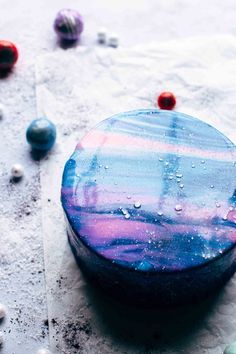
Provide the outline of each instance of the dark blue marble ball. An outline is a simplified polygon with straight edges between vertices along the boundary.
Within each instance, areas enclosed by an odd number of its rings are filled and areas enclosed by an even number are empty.
[[[46,118],[40,118],[32,121],[27,129],[26,134],[26,138],[28,142],[32,147],[32,148],[36,150],[45,151],[50,150],[53,146],[55,142],[56,138],[56,128],[54,124],[49,120]]]

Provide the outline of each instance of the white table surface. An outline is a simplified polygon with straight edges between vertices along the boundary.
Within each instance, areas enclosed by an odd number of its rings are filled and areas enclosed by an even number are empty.
[[[0,301],[6,304],[9,309],[7,318],[0,326],[0,330],[5,331],[6,342],[0,353],[5,354],[33,354],[41,347],[48,346],[52,340],[56,342],[57,331],[50,321],[49,328],[43,323],[48,319],[47,306],[47,296],[45,287],[42,215],[47,209],[41,195],[41,186],[40,163],[32,159],[25,141],[25,127],[36,115],[35,76],[34,64],[37,56],[53,51],[58,47],[52,25],[56,13],[62,6],[78,8],[85,17],[85,30],[81,44],[91,46],[95,45],[97,29],[104,26],[119,34],[121,45],[126,46],[152,42],[159,42],[192,36],[219,34],[229,34],[236,35],[236,4],[234,0],[226,1],[164,1],[146,0],[128,1],[63,1],[59,0],[37,1],[1,0],[0,38],[12,40],[19,46],[20,58],[14,72],[8,78],[0,80],[0,102],[6,106],[5,116],[0,123],[1,130],[0,149],[0,276]],[[178,317],[182,313],[174,312],[174,320],[169,314],[165,332],[170,334],[174,342],[188,341],[204,313],[214,307],[211,302],[198,307],[184,323]],[[101,326],[106,326],[106,331],[118,341],[122,337],[121,324],[125,319],[125,308],[118,311],[107,305],[101,298],[91,299],[91,303],[97,303],[98,318],[103,311],[105,323],[100,319]],[[145,339],[140,338],[142,330],[139,326],[136,331],[139,338],[127,337],[127,349],[121,353],[160,353],[157,346]],[[86,338],[90,331],[89,327],[81,329],[82,343],[76,352],[81,353],[109,353],[108,349],[96,340],[93,347],[86,347]],[[9,183],[9,173],[11,165],[16,162],[22,163],[25,168],[25,178],[18,184]],[[221,352],[214,345],[216,338],[223,335],[213,325],[206,330],[211,333],[204,352],[212,354]],[[150,314],[143,314],[145,326],[153,325],[153,318],[150,319]],[[131,311],[135,324],[137,313]],[[180,323],[181,333],[173,323]],[[118,313],[120,320],[114,321]],[[230,306],[227,306],[226,315],[230,310]],[[65,354],[74,353],[68,349]],[[232,339],[236,338],[232,329]],[[60,342],[57,350],[60,354]],[[114,353],[120,352],[114,347]],[[161,353],[170,353],[163,349]],[[189,353],[187,349],[181,353]],[[156,313],[161,317],[165,315]],[[174,353],[180,353],[177,349]]]

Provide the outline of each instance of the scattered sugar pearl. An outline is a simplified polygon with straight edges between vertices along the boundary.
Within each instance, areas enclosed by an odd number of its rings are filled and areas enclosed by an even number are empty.
[[[4,108],[3,104],[0,103],[0,120],[3,119],[4,115]]]
[[[119,36],[118,38],[117,34],[114,33],[110,35],[108,39],[108,45],[115,48],[118,47],[119,43]]]
[[[39,350],[38,350],[36,354],[52,354],[51,351],[50,351],[47,349],[41,349]]]
[[[129,214],[127,213],[129,212],[125,209],[121,207],[120,209],[123,215]]]
[[[182,206],[179,204],[178,203],[175,207],[175,210],[178,211],[182,211]]]
[[[20,164],[14,164],[11,169],[11,174],[13,178],[22,178],[22,177],[24,173],[24,169],[22,165]]]
[[[6,318],[6,313],[7,311],[5,305],[1,304],[0,305],[0,320],[2,320],[5,316]]]
[[[4,339],[5,341],[4,335],[2,331],[0,331],[0,348],[4,343]]]
[[[98,30],[97,35],[97,39],[100,44],[105,44],[107,40],[107,32],[105,28],[100,28],[102,29]]]
[[[139,208],[141,207],[141,203],[137,201],[137,202],[134,203],[134,208],[138,209]]]

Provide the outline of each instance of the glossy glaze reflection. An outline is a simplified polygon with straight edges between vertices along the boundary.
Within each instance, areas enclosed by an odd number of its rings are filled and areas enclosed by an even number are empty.
[[[180,113],[157,110],[139,110],[116,115],[102,122],[85,136],[77,146],[75,151],[65,166],[62,187],[62,204],[75,238],[79,239],[91,252],[122,267],[144,272],[179,272],[203,265],[221,256],[235,245],[236,235],[235,187],[236,175],[236,157],[234,144],[215,129],[199,120]]]

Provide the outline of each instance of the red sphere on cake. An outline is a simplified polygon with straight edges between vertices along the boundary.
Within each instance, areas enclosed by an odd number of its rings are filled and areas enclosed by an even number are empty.
[[[167,110],[171,110],[175,107],[176,103],[176,99],[173,93],[169,92],[162,92],[159,96],[157,101],[158,105],[160,108],[161,109]]]
[[[17,60],[19,55],[18,53],[18,49],[17,48],[12,42],[4,40],[0,40],[0,70],[6,69],[10,69],[13,67]]]

